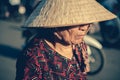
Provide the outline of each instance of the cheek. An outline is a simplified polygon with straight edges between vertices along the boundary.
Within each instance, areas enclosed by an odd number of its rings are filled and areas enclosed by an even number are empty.
[[[71,38],[70,34],[67,32],[63,35],[63,40],[66,40],[64,41],[69,42]]]
[[[78,39],[76,34],[71,34],[71,43],[76,44],[80,43],[83,39],[82,37]]]
[[[66,30],[67,31],[62,31],[61,34],[62,39],[65,43],[70,44],[71,42],[72,37],[68,31]]]
[[[80,41],[76,39],[76,35],[78,34],[74,31],[69,31],[69,37],[66,39],[69,39],[69,42],[73,44],[76,43],[78,43]]]
[[[75,40],[75,35],[77,35],[73,32],[71,32],[70,34],[70,38],[69,36],[70,40]]]
[[[82,42],[84,37],[85,36],[78,36],[78,34],[74,31],[75,32],[71,32],[70,36],[70,40],[72,44],[78,44]]]

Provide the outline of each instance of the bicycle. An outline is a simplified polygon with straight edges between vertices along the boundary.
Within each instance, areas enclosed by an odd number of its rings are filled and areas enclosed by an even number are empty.
[[[102,46],[99,41],[98,41],[94,38],[88,35],[86,35],[84,39],[84,41],[85,41],[87,45],[87,49],[88,57],[90,65],[90,72],[88,72],[88,75],[94,75],[98,73],[103,69],[104,63],[104,54]]]

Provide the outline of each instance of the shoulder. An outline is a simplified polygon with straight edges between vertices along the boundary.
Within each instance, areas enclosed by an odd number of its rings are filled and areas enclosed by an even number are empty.
[[[39,54],[42,49],[44,45],[44,44],[43,40],[35,37],[36,38],[34,38],[27,44],[26,44],[25,48],[24,48],[22,53],[26,56],[30,56],[29,57],[33,56],[37,56],[38,54],[38,52]]]

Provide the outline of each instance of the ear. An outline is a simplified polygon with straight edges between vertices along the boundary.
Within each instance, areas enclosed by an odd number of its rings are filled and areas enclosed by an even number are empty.
[[[89,33],[93,33],[95,28],[93,27],[96,27],[94,23],[91,23],[88,30]]]
[[[61,37],[59,32],[54,32],[54,34],[58,39],[62,40],[62,37]]]

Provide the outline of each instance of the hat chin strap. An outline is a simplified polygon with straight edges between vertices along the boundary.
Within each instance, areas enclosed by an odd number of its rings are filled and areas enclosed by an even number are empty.
[[[62,40],[62,37],[56,32],[53,34],[60,40]]]

